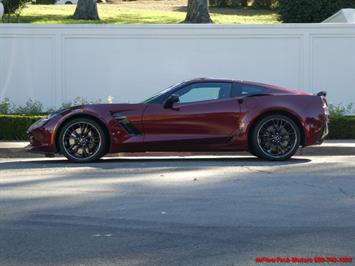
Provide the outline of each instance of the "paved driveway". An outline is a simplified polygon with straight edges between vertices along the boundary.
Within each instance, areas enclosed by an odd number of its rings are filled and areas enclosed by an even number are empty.
[[[256,265],[255,256],[295,256],[302,257],[325,256],[355,256],[355,156],[344,156],[325,156],[297,157],[291,161],[279,163],[264,162],[248,156],[200,157],[157,159],[151,158],[119,159],[109,158],[94,164],[71,164],[60,158],[48,159],[0,159],[0,265],[76,265],[80,264],[95,265]]]

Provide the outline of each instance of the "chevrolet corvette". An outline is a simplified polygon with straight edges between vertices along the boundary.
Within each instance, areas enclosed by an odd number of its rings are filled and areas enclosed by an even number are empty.
[[[33,152],[40,152],[50,156],[60,153],[73,162],[89,162],[96,161],[107,153],[160,151],[169,152],[177,152],[248,151],[259,158],[275,161],[287,160],[295,154],[300,146],[308,146],[322,143],[328,133],[329,112],[325,92],[314,94],[259,83],[235,80],[217,79],[207,79],[203,78],[182,82],[167,89],[140,103],[134,104],[90,104],[73,107],[53,113],[33,124],[28,130],[30,144],[27,149]]]

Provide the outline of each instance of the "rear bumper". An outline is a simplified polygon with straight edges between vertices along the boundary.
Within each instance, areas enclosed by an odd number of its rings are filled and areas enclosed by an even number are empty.
[[[303,146],[305,147],[314,145],[318,145],[322,144],[328,135],[329,133],[329,116],[325,114],[321,114],[317,116],[317,120],[316,118],[311,118],[311,117],[306,120],[304,125],[305,135],[305,142]]]
[[[327,121],[322,128],[318,139],[317,144],[322,144],[327,136],[328,136],[329,132],[329,128],[328,123]]]
[[[325,139],[329,134],[329,122],[327,121],[323,127],[322,130],[322,132],[319,139],[319,144],[323,143],[323,142]]]

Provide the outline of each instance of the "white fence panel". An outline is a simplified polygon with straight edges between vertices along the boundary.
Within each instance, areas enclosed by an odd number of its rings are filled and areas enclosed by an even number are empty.
[[[79,96],[91,100],[101,99],[105,101],[108,96],[113,96],[115,102],[137,102],[174,83],[196,77],[212,77],[231,78],[257,81],[314,92],[327,89],[331,103],[344,103],[355,102],[355,26],[346,24],[299,24],[263,25],[41,25],[21,24],[11,25],[1,24],[0,29],[0,98],[7,97],[16,104],[22,104],[29,98],[40,100],[47,107],[58,106]]]

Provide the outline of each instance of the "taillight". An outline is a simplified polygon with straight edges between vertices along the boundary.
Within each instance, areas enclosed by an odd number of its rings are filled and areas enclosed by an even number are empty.
[[[325,96],[321,96],[321,98],[324,104],[328,107],[328,103]]]
[[[325,115],[329,116],[329,109],[327,101],[325,97],[326,96],[321,96],[321,99],[323,104],[322,108],[323,107]]]

